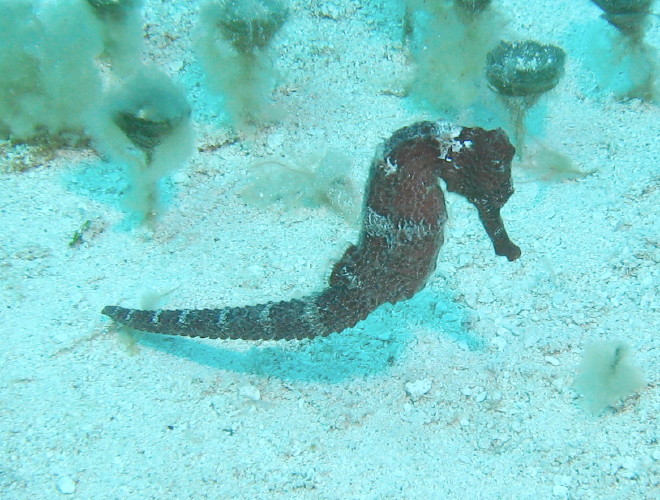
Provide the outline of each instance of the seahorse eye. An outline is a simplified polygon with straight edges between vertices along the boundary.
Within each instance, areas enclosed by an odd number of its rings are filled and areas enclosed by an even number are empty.
[[[494,160],[492,163],[493,168],[498,172],[500,172],[500,173],[505,171],[506,165],[500,160]]]

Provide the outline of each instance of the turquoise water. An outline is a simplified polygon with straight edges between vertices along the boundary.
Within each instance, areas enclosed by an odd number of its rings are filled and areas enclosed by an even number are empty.
[[[594,4],[494,1],[485,13],[470,15],[449,2],[379,1],[289,2],[286,17],[275,3],[239,2],[238,15],[275,15],[272,38],[261,33],[239,51],[226,40],[240,35],[240,24],[225,25],[224,40],[212,30],[223,11],[191,2],[125,2],[121,12],[100,12],[85,1],[3,1],[0,64],[0,169],[1,285],[0,484],[3,498],[640,498],[658,497],[658,202],[659,121],[656,69],[660,35],[657,16],[649,16],[641,33],[622,35]],[[296,341],[198,339],[146,333],[121,327],[100,313],[107,304],[146,309],[224,308],[306,297],[325,289],[334,264],[359,237],[369,165],[395,130],[423,120],[448,120],[458,126],[505,130],[517,150],[511,168],[515,192],[501,212],[507,231],[523,255],[512,263],[496,255],[473,206],[454,193],[446,193],[447,221],[437,264],[424,289],[408,300],[381,306],[354,327],[332,335]],[[484,72],[488,52],[501,40],[532,40],[559,47],[567,54],[557,85],[540,95],[509,98],[490,88]]]

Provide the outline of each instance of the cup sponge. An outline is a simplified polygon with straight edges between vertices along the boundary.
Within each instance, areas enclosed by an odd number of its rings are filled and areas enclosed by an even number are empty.
[[[413,100],[437,111],[459,115],[479,100],[483,81],[483,69],[488,51],[496,45],[504,22],[500,14],[488,6],[490,2],[475,0],[466,0],[454,2],[432,2],[420,0],[405,0],[404,36],[410,43],[410,50],[414,65],[414,75],[409,85],[410,94]]]
[[[239,127],[252,123],[274,118],[276,114],[269,101],[277,77],[273,61],[276,57],[270,46],[273,38],[288,18],[288,10],[284,3],[277,0],[227,0],[206,3],[200,11],[199,22],[194,34],[195,50],[204,70],[207,84],[211,92],[222,95],[225,101],[226,110],[232,122]]]
[[[576,379],[574,385],[575,389],[584,396],[583,406],[594,414],[599,414],[608,407],[613,406],[621,400],[642,389],[645,384],[644,378],[640,369],[634,366],[629,346],[620,340],[598,342],[587,346],[584,352],[579,374]]]
[[[140,64],[143,40],[143,27],[142,10],[143,0],[87,0],[95,16],[100,22],[104,48],[103,58],[109,62],[114,73],[123,76],[129,75]]]
[[[151,222],[163,211],[159,184],[163,178],[185,163],[192,151],[192,132],[190,122],[191,110],[183,91],[164,74],[154,67],[144,66],[119,87],[107,93],[104,98],[104,103],[97,115],[97,120],[90,128],[90,133],[95,140],[96,148],[107,155],[111,160],[128,168],[130,187],[125,197],[124,204],[129,211],[140,217],[142,222]]]

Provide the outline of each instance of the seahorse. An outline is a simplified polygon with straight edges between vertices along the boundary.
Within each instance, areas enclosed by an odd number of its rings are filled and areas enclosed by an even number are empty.
[[[325,336],[354,326],[381,305],[409,299],[424,287],[435,269],[437,257],[444,240],[443,229],[447,216],[440,179],[444,180],[447,190],[462,195],[476,207],[483,226],[493,245],[495,253],[513,262],[521,256],[521,250],[509,239],[499,212],[512,194],[511,163],[515,150],[502,129],[488,130],[456,126],[444,121],[422,121],[398,130],[379,148],[371,165],[363,206],[361,228],[357,244],[351,245],[332,269],[327,288],[317,293],[298,299],[219,309],[141,310],[106,306],[101,312],[121,324],[140,330],[165,334],[219,339],[288,340]]]

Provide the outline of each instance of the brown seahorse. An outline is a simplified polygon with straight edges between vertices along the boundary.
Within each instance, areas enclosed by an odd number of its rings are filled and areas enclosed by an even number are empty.
[[[476,206],[483,225],[494,246],[495,253],[513,261],[521,255],[520,249],[508,238],[499,211],[513,193],[510,166],[515,150],[501,129],[488,131],[480,128],[460,128],[445,122],[423,121],[398,130],[380,147],[372,164],[363,209],[361,230],[358,243],[350,246],[333,268],[327,288],[319,293],[298,299],[247,306],[216,309],[144,311],[107,305],[102,312],[117,322],[139,330],[183,336],[228,339],[298,339],[325,336],[351,327],[365,318],[380,305],[408,299],[422,289],[435,268],[437,256],[443,241],[443,227],[447,217],[439,179],[443,178],[449,191],[461,194]]]

